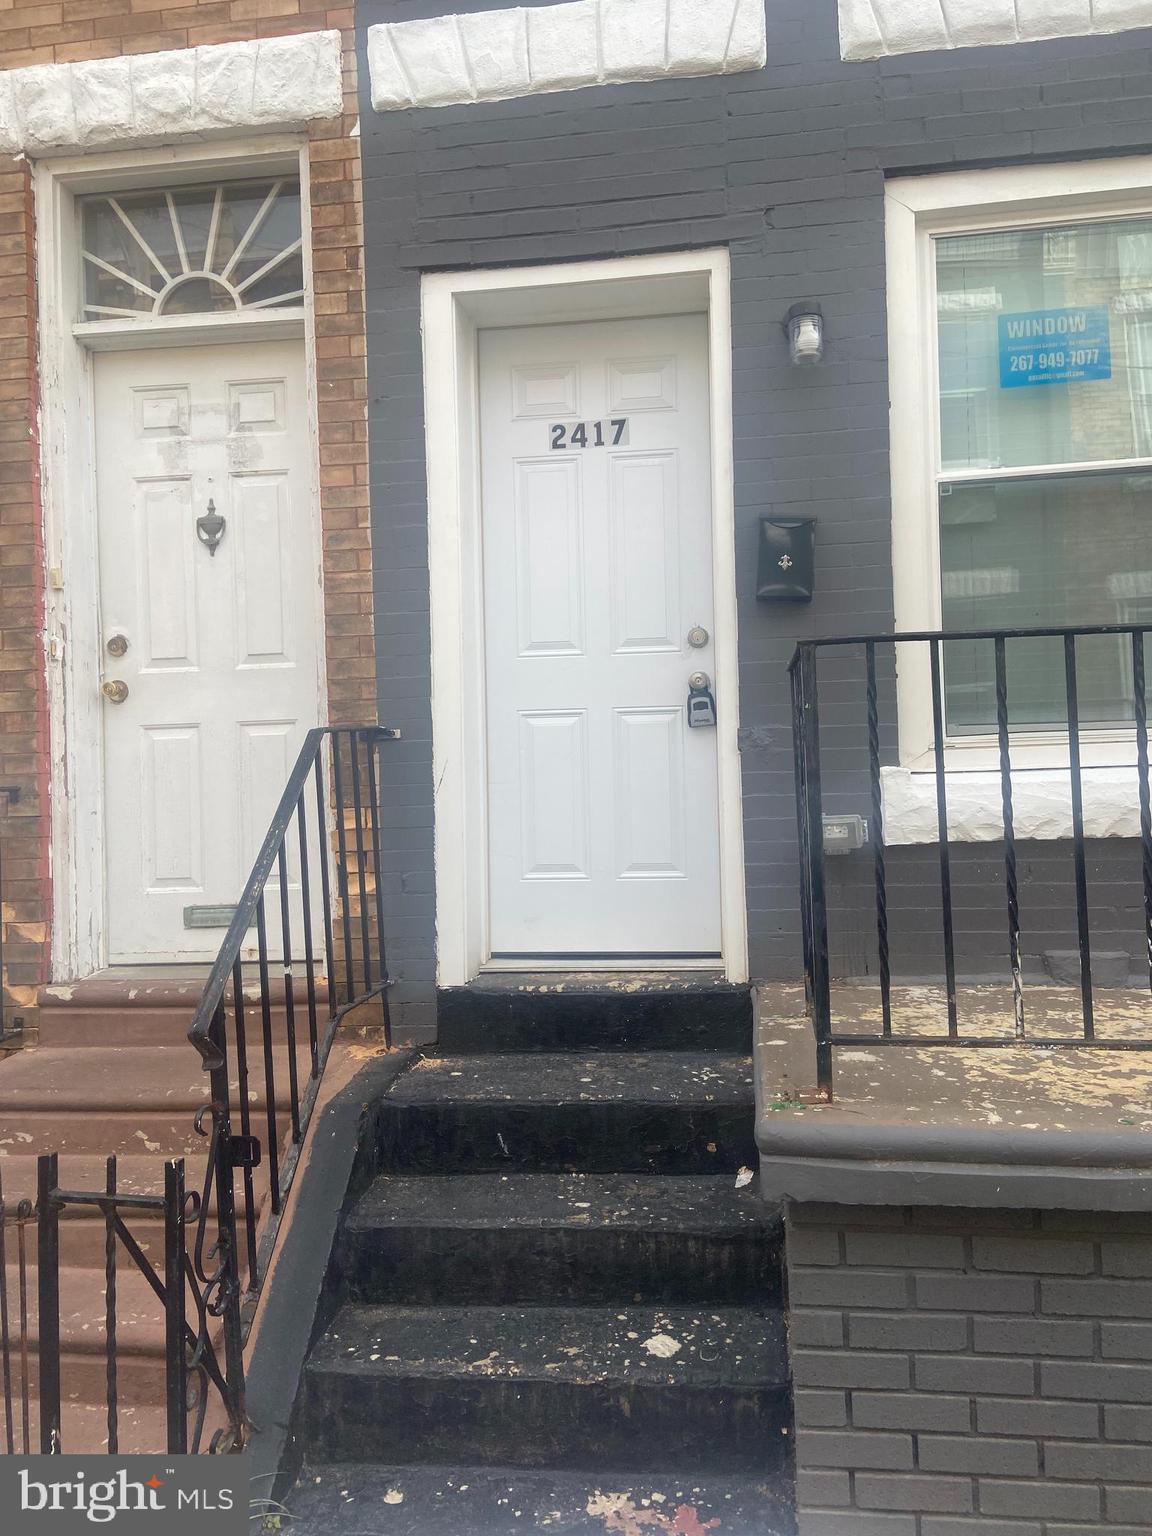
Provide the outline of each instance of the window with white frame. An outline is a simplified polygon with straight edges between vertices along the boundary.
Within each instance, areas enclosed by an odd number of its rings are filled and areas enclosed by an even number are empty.
[[[1152,204],[1147,216],[1073,216],[1056,203],[1046,223],[1032,209],[1019,227],[930,231],[927,268],[934,291],[936,407],[932,420],[932,497],[938,543],[938,622],[945,631],[1152,622]],[[1060,639],[1029,639],[1010,646],[1010,715],[1014,731],[1060,729],[1065,721],[1064,660]],[[994,651],[987,641],[951,641],[944,654],[946,723],[949,737],[986,736],[996,730]],[[1080,711],[1084,725],[1117,727],[1132,719],[1131,646],[1127,636],[1083,638],[1078,644]]]
[[[85,320],[137,319],[301,307],[305,294],[299,179],[282,177],[91,195],[80,200]]]

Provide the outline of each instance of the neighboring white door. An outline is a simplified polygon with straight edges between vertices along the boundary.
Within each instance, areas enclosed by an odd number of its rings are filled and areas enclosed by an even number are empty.
[[[95,448],[97,461],[101,660],[104,680],[125,683],[127,698],[103,705],[107,952],[110,963],[214,958],[230,904],[236,902],[305,733],[319,721],[318,600],[320,573],[313,519],[304,361],[298,342],[262,343],[98,354],[95,359]],[[207,541],[209,502],[225,522],[214,554]],[[270,932],[278,933],[279,899],[268,909]]]
[[[720,954],[721,938],[716,730],[688,727],[689,676],[714,670],[707,328],[704,315],[486,331],[480,338],[490,932],[491,956],[692,957]]]

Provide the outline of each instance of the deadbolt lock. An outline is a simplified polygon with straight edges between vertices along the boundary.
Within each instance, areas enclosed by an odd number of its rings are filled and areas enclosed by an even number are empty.
[[[689,630],[687,636],[687,642],[689,646],[695,649],[703,648],[708,644],[710,637],[708,630],[702,626],[696,625]]]
[[[127,637],[121,634],[115,634],[109,638],[106,644],[106,649],[109,655],[119,658],[124,656],[130,647]]]
[[[112,679],[104,682],[101,686],[101,692],[109,701],[115,704],[123,703],[129,695],[128,685],[124,681],[117,679]]]

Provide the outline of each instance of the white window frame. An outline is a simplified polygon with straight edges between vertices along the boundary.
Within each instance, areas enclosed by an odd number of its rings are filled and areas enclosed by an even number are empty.
[[[936,236],[1032,228],[1152,214],[1152,156],[1111,160],[973,170],[889,181],[885,199],[889,359],[894,610],[896,632],[939,630],[943,624],[936,482],[940,425],[936,277],[933,243]],[[894,843],[935,840],[935,790],[927,776],[934,772],[929,656],[926,644],[898,647],[897,690],[901,767],[883,769],[887,839]],[[1017,835],[1056,838],[1071,835],[1066,733],[1040,731],[1012,741]],[[1135,836],[1136,775],[1134,730],[1107,728],[1082,732],[1086,828],[1089,836]],[[947,739],[945,756],[949,779],[950,831],[961,840],[983,841],[1000,837],[998,748],[994,736]],[[1152,458],[1059,466],[1062,470],[1152,467]],[[949,471],[951,481],[987,478],[987,470]],[[1036,475],[1036,467],[1012,468],[1007,475]]]

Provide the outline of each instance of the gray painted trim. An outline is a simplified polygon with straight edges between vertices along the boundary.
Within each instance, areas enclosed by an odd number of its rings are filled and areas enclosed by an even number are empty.
[[[346,1199],[365,1120],[375,1103],[416,1058],[416,1052],[397,1051],[371,1061],[324,1107],[309,1133],[309,1156],[301,1163],[292,1195],[293,1211],[263,1295],[259,1323],[247,1364],[247,1407],[254,1428],[249,1447],[254,1497],[274,1497],[288,1442],[293,1411],[316,1322],[339,1219]]]
[[[982,1128],[913,1126],[876,1122],[852,1125],[829,1123],[826,1110],[817,1115],[793,1121],[769,1112],[757,1120],[757,1142],[766,1155],[872,1160],[911,1159],[920,1162],[996,1163],[1007,1166],[1131,1169],[1152,1177],[1152,1138],[1142,1133],[995,1130]]]
[[[987,1209],[1081,1210],[1100,1212],[1143,1212],[1152,1210],[1152,1176],[1108,1169],[1073,1170],[988,1164],[947,1166],[914,1161],[869,1164],[831,1159],[777,1158],[763,1155],[760,1164],[760,1189],[765,1200],[883,1206],[969,1207]]]
[[[1127,1212],[1152,1210],[1152,1174],[1148,1169],[1052,1166],[957,1160],[950,1163],[912,1157],[872,1161],[807,1153],[775,1154],[761,1127],[756,1136],[761,1149],[760,1188],[765,1200],[860,1205],[922,1206]]]

